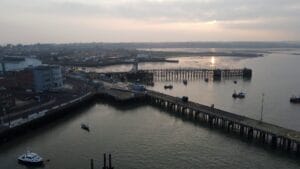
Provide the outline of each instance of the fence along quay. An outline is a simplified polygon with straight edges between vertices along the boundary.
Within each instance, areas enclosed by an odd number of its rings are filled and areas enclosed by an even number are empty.
[[[267,145],[271,145],[272,148],[276,148],[284,150],[289,151],[300,153],[300,132],[299,132],[274,125],[271,124],[235,114],[211,107],[199,104],[191,101],[185,102],[180,99],[182,98],[175,97],[154,91],[149,90],[146,96],[149,102],[162,108],[164,108],[180,114],[180,115],[192,118],[195,120],[203,121],[207,123],[212,127],[219,127],[224,129],[229,132],[233,132],[237,133],[241,136],[250,139],[257,139],[262,143]]]

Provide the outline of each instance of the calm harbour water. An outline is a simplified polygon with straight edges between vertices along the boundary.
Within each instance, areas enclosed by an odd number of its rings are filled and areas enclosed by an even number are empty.
[[[279,169],[295,169],[300,168],[300,162],[299,158],[289,154],[271,150],[243,140],[238,137],[231,135],[183,120],[168,113],[147,105],[117,106],[99,100],[74,114],[63,118],[19,137],[9,143],[0,145],[0,169],[18,169],[27,168],[17,164],[16,157],[28,149],[35,151],[46,159],[50,159],[43,168],[50,169],[89,169],[89,158],[96,158],[96,167],[100,168],[102,164],[102,153],[107,152],[113,153],[113,166],[122,169],[184,168],[217,169],[221,168],[260,169],[266,168]],[[300,94],[300,67],[300,56],[288,54],[296,51],[280,51],[269,54],[264,57],[250,59],[222,57],[204,57],[180,58],[179,64],[166,63],[144,64],[140,65],[141,68],[179,67],[248,67],[253,69],[253,77],[249,82],[237,78],[238,83],[234,84],[232,79],[206,83],[202,79],[189,81],[187,87],[180,82],[156,82],[153,89],[177,96],[188,95],[191,100],[208,105],[212,104],[216,107],[253,118],[260,119],[261,94],[265,92],[264,121],[300,131],[300,105],[291,105],[288,98],[293,94]],[[234,100],[230,97],[234,89],[247,91],[247,97],[243,100]],[[89,122],[92,132],[88,133],[79,128],[82,122]],[[163,85],[172,83],[174,87],[173,90],[164,90]],[[131,68],[125,65],[117,68],[124,70]],[[116,67],[110,67],[105,70],[114,69]]]

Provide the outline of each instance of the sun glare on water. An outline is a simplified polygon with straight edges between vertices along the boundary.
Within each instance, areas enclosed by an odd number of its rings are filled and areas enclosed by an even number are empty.
[[[212,56],[211,59],[210,63],[211,61],[211,67],[214,67],[215,65],[215,61],[216,63],[215,58],[216,57]]]

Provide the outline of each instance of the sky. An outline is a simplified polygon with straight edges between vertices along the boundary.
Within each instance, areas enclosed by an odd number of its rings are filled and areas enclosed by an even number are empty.
[[[0,44],[13,43],[57,43],[80,42],[160,42],[205,41],[300,41],[300,0],[0,0]]]

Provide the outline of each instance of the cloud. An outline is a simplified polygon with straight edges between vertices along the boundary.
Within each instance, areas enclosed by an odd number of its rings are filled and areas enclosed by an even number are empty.
[[[99,30],[107,31],[111,30],[123,32],[122,29],[133,32],[139,30],[139,37],[144,33],[157,32],[159,31],[164,32],[168,29],[172,32],[182,31],[181,37],[184,37],[184,32],[190,35],[189,31],[196,32],[201,35],[206,33],[219,34],[230,31],[237,31],[235,39],[246,37],[247,32],[252,35],[256,32],[260,35],[266,34],[262,37],[269,37],[280,33],[280,39],[286,35],[287,40],[291,37],[300,39],[300,23],[298,22],[300,14],[300,0],[198,0],[21,0],[0,0],[0,21],[1,23],[0,28],[3,27],[2,32],[9,30],[8,25],[18,25],[22,27],[30,28],[34,30],[42,29],[55,31],[54,25],[60,25],[59,30],[59,34],[76,29],[74,33]],[[162,36],[161,38],[169,39]],[[46,25],[51,28],[46,28]]]
[[[258,18],[269,18],[278,17],[282,18],[289,17],[298,17],[300,14],[300,1],[296,0],[245,0],[97,0],[71,0],[21,0],[2,0],[2,8],[9,8],[25,12],[55,14],[60,15],[83,16],[106,16],[136,19],[156,20],[175,21],[193,21],[228,20],[238,20]]]

